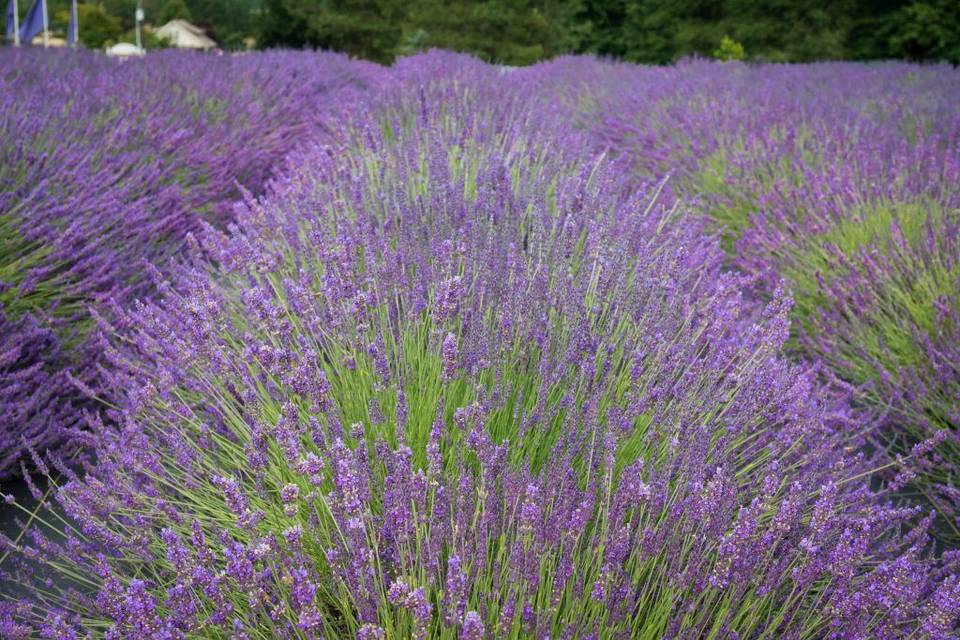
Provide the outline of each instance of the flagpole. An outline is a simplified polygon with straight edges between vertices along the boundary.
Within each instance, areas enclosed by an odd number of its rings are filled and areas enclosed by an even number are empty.
[[[14,44],[17,48],[20,46],[19,27],[19,15],[18,2],[17,0],[13,0],[13,4],[14,12],[13,10],[14,22]]]
[[[43,30],[43,40],[44,48],[48,48],[48,20],[47,7],[46,0],[41,0],[42,4]]]
[[[141,26],[140,24],[143,19],[143,10],[141,6],[140,0],[137,0],[135,12],[135,37],[137,49],[142,52],[141,32]]]

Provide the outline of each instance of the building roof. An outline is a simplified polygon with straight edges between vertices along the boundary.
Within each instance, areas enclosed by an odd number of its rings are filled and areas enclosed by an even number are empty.
[[[47,42],[47,46],[52,47],[64,47],[68,45],[66,39],[48,34]],[[43,36],[42,32],[32,39],[30,45],[40,46],[44,45]]]
[[[207,36],[203,29],[185,20],[179,19],[174,19],[159,28],[154,32],[157,36],[168,40],[174,47],[194,49],[211,49],[217,46],[216,42]]]

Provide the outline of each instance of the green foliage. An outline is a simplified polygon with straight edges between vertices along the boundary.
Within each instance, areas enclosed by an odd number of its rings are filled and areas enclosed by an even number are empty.
[[[720,45],[713,53],[713,57],[722,61],[743,60],[745,56],[743,45],[725,35],[721,40]]]
[[[82,302],[66,293],[65,288],[56,283],[42,282],[24,289],[30,270],[42,267],[52,250],[38,241],[27,241],[18,227],[17,206],[13,212],[0,215],[0,279],[6,286],[0,290],[0,307],[6,316],[17,319],[28,313],[51,307],[59,317],[68,317],[82,306]],[[66,301],[62,309],[58,306],[49,303],[59,297]]]
[[[858,268],[861,255],[867,250],[889,253],[896,250],[894,230],[901,234],[908,245],[915,247],[923,241],[924,230],[931,226],[935,229],[946,215],[956,216],[956,212],[945,212],[937,203],[890,203],[882,202],[850,211],[848,216],[820,234],[811,237],[808,245],[785,257],[785,275],[794,287],[796,316],[805,324],[825,306],[823,288],[844,275],[851,267]],[[951,293],[957,275],[941,264],[930,264],[918,274],[906,277],[875,278],[874,283],[885,292],[884,297],[897,307],[899,316],[906,316],[913,325],[932,334],[937,328],[936,299]],[[860,328],[872,335],[864,337],[863,345],[886,345],[893,370],[918,364],[923,357],[915,340],[889,318],[878,317],[877,322],[860,322]],[[847,359],[854,362],[857,381],[861,383],[879,375],[877,370],[852,349]],[[848,263],[837,260],[836,255],[848,256]]]
[[[688,0],[679,4],[657,0],[582,0],[568,26],[576,52],[614,56],[637,62],[666,63],[690,55],[708,56],[717,52],[717,43],[725,36],[742,45],[752,59],[771,61],[810,61],[828,59],[882,59],[898,57],[960,61],[960,14],[949,0],[929,0],[925,2],[846,0],[827,4],[808,0]]]
[[[114,16],[108,13],[102,5],[85,3],[77,5],[77,12],[79,28],[79,37],[82,44],[90,49],[99,49],[109,42],[114,41],[122,35],[123,31],[120,21]],[[66,14],[64,14],[64,24],[66,24]]]
[[[126,31],[134,28],[135,24],[135,11],[137,7],[137,0],[100,0],[94,4],[102,8],[105,12],[119,21],[122,31]],[[145,8],[147,21],[152,20],[152,16],[156,14],[153,7],[148,4],[143,7]],[[83,22],[81,17],[81,34],[84,28]]]
[[[401,36],[400,19],[402,15],[401,4],[388,0],[335,0],[328,2],[313,0],[306,2],[290,0],[267,0],[260,41],[263,46],[272,47],[278,46],[295,47],[309,46],[345,52],[352,55],[384,63],[390,62]]]
[[[306,14],[306,42],[319,48],[345,52],[355,56],[385,63],[390,62],[401,33],[399,19],[401,15],[399,6],[388,0],[339,0],[323,4],[318,11],[309,11],[307,7],[302,7]]]
[[[184,0],[168,0],[160,12],[157,23],[161,25],[175,19],[179,19],[192,21],[192,15]]]
[[[889,40],[890,50],[895,56],[914,60],[933,59],[943,59],[960,64],[960,21],[957,17],[960,12],[952,2],[913,2],[899,10],[896,15],[900,28],[891,35]]]
[[[302,47],[307,44],[305,37],[307,30],[307,18],[304,12],[298,11],[296,3],[285,0],[265,0],[265,19],[262,24],[259,41],[262,46],[269,47]]]
[[[410,4],[405,20],[415,30],[426,32],[425,44],[428,46],[472,53],[487,61],[513,65],[529,64],[563,51],[559,4],[534,0],[507,1],[503,0],[469,0],[453,3],[436,0],[424,0]]]
[[[423,28],[417,28],[405,35],[397,51],[398,55],[406,56],[427,50],[429,41],[429,35]]]
[[[625,35],[629,44],[625,58],[632,61],[657,63],[661,64],[670,62],[673,57],[675,42],[673,35],[678,22],[677,17],[671,9],[671,3],[660,0],[640,0],[628,2],[626,6],[626,20],[624,24]]]
[[[390,63],[396,55],[404,55],[430,48],[442,48],[471,53],[488,61],[514,65],[529,64],[567,50],[568,3],[545,0],[463,0],[451,3],[440,0],[421,0],[409,3],[396,0],[341,0],[331,1],[267,0],[260,41],[263,46],[309,46],[340,51],[384,63]]]
[[[576,26],[572,31],[575,50],[581,53],[592,53],[605,56],[612,56],[636,62],[657,63],[669,63],[675,56],[675,36],[677,28],[676,12],[671,3],[660,0],[622,0],[611,2],[600,0],[585,0],[573,19]]]

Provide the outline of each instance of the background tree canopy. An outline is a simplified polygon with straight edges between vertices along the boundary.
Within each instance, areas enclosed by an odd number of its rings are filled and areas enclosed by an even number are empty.
[[[184,17],[208,29],[224,48],[239,48],[246,38],[255,38],[260,47],[313,47],[337,50],[386,64],[396,56],[434,47],[466,51],[489,61],[518,65],[563,53],[591,53],[645,63],[666,63],[688,55],[711,56],[720,51],[724,57],[741,45],[745,59],[772,61],[807,61],[827,59],[865,60],[895,58],[960,61],[960,14],[954,0],[839,0],[829,3],[809,0],[228,0],[140,0],[149,21],[158,26],[172,17]],[[137,0],[102,0],[81,3],[81,38],[91,46],[106,34],[131,30]],[[65,30],[68,0],[48,0],[53,29]],[[20,0],[20,13],[28,11],[30,0]],[[83,23],[90,23],[91,37],[84,37]]]

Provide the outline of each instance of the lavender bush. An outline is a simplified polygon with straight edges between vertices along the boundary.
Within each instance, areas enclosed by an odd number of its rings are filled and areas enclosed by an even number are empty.
[[[0,628],[9,637],[429,637],[950,638],[960,595],[955,553],[935,562],[928,556],[930,516],[893,505],[868,486],[874,462],[845,448],[856,445],[843,403],[820,392],[814,373],[782,359],[791,301],[780,290],[766,306],[743,298],[744,277],[723,272],[719,242],[683,211],[631,186],[631,176],[601,157],[585,162],[583,136],[517,97],[528,90],[437,53],[405,62],[414,87],[396,86],[389,102],[344,124],[334,142],[300,149],[263,199],[247,199],[229,236],[208,229],[195,249],[195,267],[174,282],[158,282],[163,297],[100,325],[120,402],[114,417],[119,429],[98,428],[97,461],[80,474],[53,458],[65,481],[54,493],[65,514],[50,509],[22,541],[5,541],[12,565],[4,580],[12,593],[0,608]]]
[[[376,83],[377,68],[332,54],[284,53],[216,58],[178,53],[156,54],[147,61],[123,64],[89,53],[2,49],[0,57],[0,259],[0,476],[11,471],[24,443],[41,449],[61,442],[77,424],[78,414],[69,376],[96,387],[98,349],[88,340],[91,306],[106,314],[111,304],[124,304],[148,292],[145,263],[163,266],[183,250],[185,237],[205,221],[222,226],[230,220],[230,205],[245,188],[259,193],[274,167],[298,141],[322,130],[323,119],[338,103]]]
[[[616,68],[619,91],[611,89],[585,118],[600,144],[610,147],[644,176],[672,172],[677,191],[697,201],[725,232],[729,264],[758,279],[753,289],[768,296],[785,277],[796,298],[794,347],[802,355],[825,363],[842,384],[854,384],[860,405],[871,410],[880,445],[896,456],[929,437],[940,441],[936,463],[922,468],[908,492],[920,493],[948,516],[941,523],[948,537],[960,538],[960,496],[955,487],[960,476],[960,372],[957,365],[960,245],[957,240],[960,211],[960,118],[955,106],[960,96],[960,77],[954,68],[893,64],[873,66],[834,64],[793,67],[752,67],[694,62],[671,69]]]

